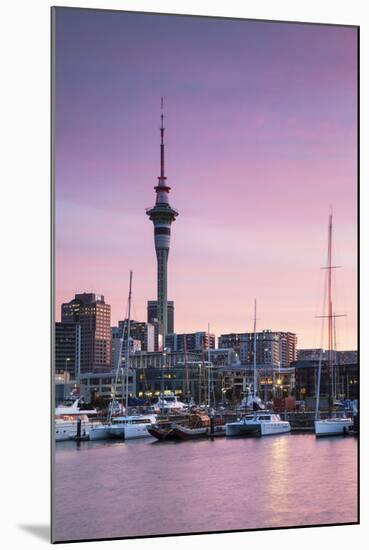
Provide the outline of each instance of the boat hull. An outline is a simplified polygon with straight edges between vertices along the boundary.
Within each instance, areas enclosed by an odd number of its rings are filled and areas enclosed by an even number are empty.
[[[169,440],[178,439],[178,437],[174,431],[173,427],[162,427],[152,426],[148,428],[148,430],[149,434],[154,437],[160,441],[164,441]]]
[[[59,422],[55,424],[55,441],[57,442],[62,441],[66,441],[77,438],[77,421],[71,421],[69,422]],[[87,438],[89,434],[90,426],[88,422],[82,422],[81,427],[81,438]]]
[[[208,433],[209,428],[205,427],[195,428],[190,428],[183,426],[175,426],[173,429],[174,433],[179,439],[186,440],[199,438],[206,437]]]
[[[89,439],[92,440],[102,440],[111,438],[110,434],[109,433],[109,426],[103,425],[102,426],[92,427],[89,432]]]
[[[116,425],[118,426],[110,426],[108,432],[110,436],[115,438],[127,440],[145,437],[152,437],[148,431],[148,425],[142,424],[127,424],[122,426]]]
[[[226,434],[228,437],[243,436],[261,436],[276,435],[291,432],[291,427],[289,421],[281,421],[279,422],[262,422],[258,423],[250,422],[238,422],[230,423],[226,425]]]
[[[218,425],[214,427],[212,432],[211,427],[190,428],[185,426],[175,426],[173,430],[175,436],[179,439],[184,440],[197,439],[207,437],[216,437],[225,435],[225,425]]]
[[[315,421],[315,436],[320,437],[338,435],[347,435],[353,426],[353,422],[351,418],[345,419],[333,419],[319,420]]]
[[[272,423],[266,423],[261,425],[261,434],[262,436],[271,435],[275,435],[279,434],[288,433],[291,431],[291,427],[289,422],[287,421],[282,421],[274,424]]]
[[[234,422],[236,423],[231,423],[227,424],[225,430],[226,436],[230,437],[245,436],[260,436],[261,434],[259,425],[252,425],[244,423]]]

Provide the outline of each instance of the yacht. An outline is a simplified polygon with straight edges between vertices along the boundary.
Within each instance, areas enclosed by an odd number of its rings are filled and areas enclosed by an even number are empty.
[[[352,418],[340,417],[335,418],[331,416],[331,418],[320,420],[315,420],[315,435],[318,437],[332,435],[344,435],[348,434],[353,427],[353,422]]]
[[[156,423],[156,415],[133,415],[131,416],[113,417],[110,427],[108,431],[110,436],[115,437],[122,438],[126,440],[143,437],[150,437],[150,433],[148,431],[152,424]]]
[[[148,430],[156,421],[156,415],[132,415],[128,416],[112,417],[111,422],[92,427],[89,431],[89,439],[93,440],[117,438],[126,440],[151,436]]]
[[[186,404],[178,400],[177,396],[173,393],[169,393],[171,394],[160,395],[157,402],[154,404],[154,408],[155,412],[159,412],[168,413],[173,412],[177,410],[184,410],[188,408]]]
[[[64,405],[59,405],[55,410],[55,441],[65,441],[77,437],[77,424],[79,420],[81,423],[81,437],[85,438],[88,436],[91,425],[89,418],[90,415],[96,415],[97,413],[96,409],[91,409],[85,410],[80,408],[80,399],[76,399],[73,404],[68,406]]]
[[[282,421],[279,415],[271,412],[255,412],[254,414],[250,414],[235,422],[226,423],[226,436],[238,436],[255,435],[260,436],[287,433],[291,431],[291,427],[289,421]]]

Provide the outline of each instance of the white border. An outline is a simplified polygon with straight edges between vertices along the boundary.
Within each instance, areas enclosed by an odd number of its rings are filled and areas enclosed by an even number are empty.
[[[1,51],[3,55],[1,75],[2,172],[2,213],[0,217],[2,241],[2,274],[5,278],[2,287],[1,314],[2,357],[2,410],[6,433],[2,435],[2,474],[1,498],[3,523],[2,540],[5,548],[37,548],[46,544],[46,540],[38,538],[20,525],[46,526],[49,521],[49,348],[49,173],[49,117],[50,97],[49,92],[50,2],[46,0],[18,0],[2,4]],[[368,222],[365,216],[368,205],[368,161],[364,151],[369,151],[368,136],[368,49],[369,24],[364,1],[330,0],[273,0],[244,1],[194,0],[117,0],[68,2],[59,0],[58,5],[179,13],[335,23],[361,24],[361,108],[362,130],[361,186],[362,270],[362,341],[361,386],[363,395],[368,387],[368,303],[367,283],[369,279],[367,253]],[[136,549],[147,548],[171,548],[174,543],[179,550],[189,545],[199,548],[207,544],[220,547],[232,544],[236,549],[241,547],[308,548],[329,545],[337,550],[349,547],[361,548],[368,526],[368,447],[367,438],[368,428],[367,399],[362,399],[362,509],[361,526],[272,531],[112,542],[84,543],[84,548],[94,545]]]

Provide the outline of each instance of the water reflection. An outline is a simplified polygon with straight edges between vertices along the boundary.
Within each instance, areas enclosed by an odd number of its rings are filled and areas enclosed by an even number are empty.
[[[290,435],[234,440],[226,439],[155,443],[149,439],[127,441],[84,441],[77,447],[75,442],[58,443],[56,447],[55,489],[56,532],[58,540],[162,534],[214,530],[246,529],[281,526],[355,522],[357,517],[356,503],[357,499],[357,441],[353,438],[337,438],[329,440],[318,440],[312,435]]]

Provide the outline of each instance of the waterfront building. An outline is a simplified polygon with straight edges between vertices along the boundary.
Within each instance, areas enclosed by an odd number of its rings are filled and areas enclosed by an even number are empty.
[[[332,350],[331,353],[332,360],[334,363],[343,365],[346,364],[353,364],[358,363],[358,352],[355,350]],[[297,361],[319,361],[321,355],[322,360],[328,360],[328,354],[327,350],[323,350],[320,348],[314,348],[312,349],[301,349],[297,350]]]
[[[294,394],[295,386],[295,369],[291,366],[287,368],[273,369],[268,365],[257,365],[258,381],[258,387],[257,394],[265,403],[275,397],[289,396]],[[252,388],[254,375],[252,366],[239,363],[228,366],[220,367],[222,372],[224,387],[228,397],[233,401],[238,400],[244,395],[248,388]]]
[[[149,398],[157,397],[162,389],[166,392],[173,392],[177,395],[186,398],[192,397],[198,403],[203,403],[208,399],[209,381],[209,373],[211,377],[211,402],[223,400],[223,385],[224,370],[232,371],[232,366],[237,359],[234,350],[211,350],[210,367],[207,360],[207,355],[202,352],[194,352],[174,351],[151,353],[139,352],[130,357],[130,366],[136,373],[137,396]]]
[[[55,400],[55,407],[67,400],[74,401],[79,396],[78,392],[78,388],[76,383],[73,377],[71,377],[70,373],[64,370],[63,372],[56,372],[54,376]]]
[[[297,361],[319,361],[320,357],[325,360],[327,358],[326,356],[326,352],[321,348],[312,348],[310,349],[298,349],[297,352]]]
[[[210,349],[210,359],[211,363],[215,366],[219,366],[234,367],[240,365],[240,360],[238,355],[233,348],[220,348],[216,349]]]
[[[292,362],[296,360],[296,355],[297,335],[291,332],[273,332],[270,330],[264,330],[256,333],[256,363],[259,365],[269,365],[273,368],[288,368]],[[222,334],[218,340],[218,348],[233,348],[239,356],[240,360],[242,364],[251,364],[253,360],[254,332],[248,333],[238,333]]]
[[[106,370],[110,370],[110,328],[111,310],[110,305],[105,303],[103,295],[92,293],[84,293],[80,294],[76,294],[74,299],[67,303],[63,303],[61,309],[62,323],[80,324],[80,373]]]
[[[358,352],[355,350],[342,350],[334,352],[336,353],[336,361],[338,365],[347,365],[358,364]]]
[[[147,322],[151,324],[158,321],[159,317],[158,316],[158,309],[157,300],[151,300],[147,302]],[[167,304],[167,334],[174,332],[174,302],[168,299]]]
[[[173,352],[168,350],[168,352],[156,352],[150,353],[141,351],[136,353],[130,357],[130,365],[132,369],[143,368],[147,368],[151,367],[160,369],[163,365],[178,366],[187,364],[203,362],[203,353],[187,352]]]
[[[154,225],[154,230],[155,248],[157,259],[157,318],[161,326],[163,342],[165,342],[166,336],[168,332],[168,305],[167,292],[168,288],[167,279],[167,267],[170,245],[171,225],[178,215],[178,211],[171,207],[169,203],[169,194],[170,188],[167,183],[165,174],[164,155],[164,132],[163,99],[162,101],[161,123],[160,132],[161,137],[160,150],[160,175],[158,178],[158,183],[155,187],[156,195],[156,201],[155,206],[146,210],[146,213]]]
[[[57,322],[55,325],[55,373],[60,374],[67,372],[73,379],[77,378],[80,372],[80,361],[81,351],[80,347],[81,343],[81,327],[79,323],[69,323]]]
[[[328,371],[328,361],[322,360],[320,388],[320,409],[328,409],[329,383],[331,384],[331,393],[334,399],[342,400],[347,399],[353,400],[358,398],[358,363],[346,364],[341,364],[333,363],[330,377]],[[314,409],[315,403],[318,373],[319,363],[319,359],[312,360],[307,359],[295,361],[292,365],[295,370],[296,390],[295,388],[296,398],[305,401],[308,409]]]
[[[166,340],[166,347],[174,351],[181,351],[200,352],[208,350],[208,348],[215,349],[215,342],[216,338],[214,334],[209,334],[203,330],[199,332],[180,334],[168,334]]]
[[[122,371],[118,376],[116,385],[115,387],[116,375],[116,370],[111,371],[82,373],[80,379],[80,394],[86,402],[94,402],[95,400],[100,398],[107,401],[114,395],[117,400],[122,399],[122,392],[124,399],[126,395],[125,383],[126,385],[126,374],[123,370],[123,383],[122,380]],[[135,370],[128,369],[128,394],[131,398],[136,396],[136,374]]]
[[[159,395],[162,388],[164,392],[172,391],[178,395],[188,396],[189,393],[197,391],[199,375],[203,364],[201,353],[191,353],[166,351],[153,353],[139,352],[133,355],[130,359],[130,367],[136,371],[137,396],[149,398]]]

